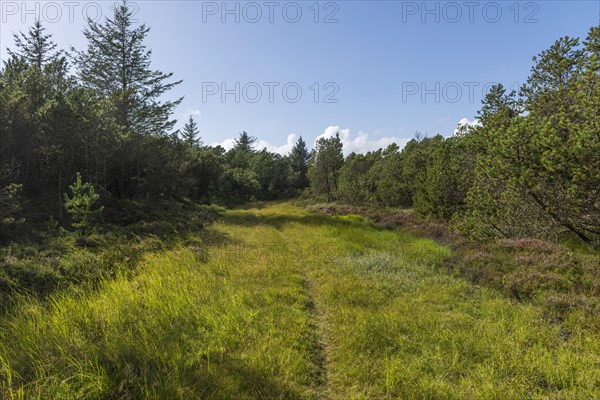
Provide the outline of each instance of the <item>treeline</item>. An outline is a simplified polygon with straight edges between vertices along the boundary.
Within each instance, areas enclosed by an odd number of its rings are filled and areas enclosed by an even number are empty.
[[[366,154],[352,154],[344,159],[339,137],[319,140],[309,174],[313,191],[329,201],[337,200],[357,205],[412,208],[421,215],[452,221],[465,235],[477,239],[528,237],[558,240],[576,240],[598,245],[600,236],[600,26],[591,29],[585,41],[564,37],[533,59],[534,63],[530,76],[519,92],[509,92],[501,85],[493,86],[486,96],[477,117],[479,124],[475,126],[463,126],[451,137],[417,137],[400,150],[397,145]]]
[[[164,101],[170,90],[182,81],[174,81],[171,74],[150,69],[151,53],[143,44],[150,28],[144,25],[134,25],[128,4],[124,2],[115,9],[114,16],[100,23],[90,21],[84,32],[88,44],[85,50],[60,50],[40,22],[36,22],[27,33],[14,34],[14,45],[0,71],[0,240],[10,237],[25,222],[25,217],[34,213],[37,219],[52,218],[67,222],[65,194],[70,195],[70,186],[81,176],[78,188],[90,183],[101,203],[109,204],[118,199],[132,199],[153,202],[160,199],[190,199],[201,202],[233,203],[253,199],[269,199],[294,195],[307,186],[308,149],[301,138],[288,157],[254,148],[256,139],[242,132],[231,150],[203,145],[196,123],[191,117],[181,132],[172,130],[176,122],[171,115],[182,100]],[[71,206],[92,208],[82,204],[91,200],[90,193],[83,191],[78,198],[71,198]]]

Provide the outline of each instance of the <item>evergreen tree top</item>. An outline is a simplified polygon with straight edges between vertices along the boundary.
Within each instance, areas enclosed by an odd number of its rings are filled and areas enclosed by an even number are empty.
[[[192,147],[199,147],[203,145],[203,143],[199,136],[199,131],[197,127],[197,123],[196,123],[191,115],[190,116],[188,122],[184,126],[181,134],[183,141],[187,143]]]
[[[124,1],[115,7],[113,18],[106,17],[103,23],[88,20],[88,26],[84,31],[84,35],[88,41],[88,49],[82,52],[75,51],[80,77],[84,85],[114,100],[116,111],[115,119],[126,131],[148,135],[165,135],[177,122],[170,119],[175,108],[179,105],[183,98],[172,101],[161,101],[162,96],[183,81],[168,82],[173,74],[150,69],[152,51],[145,46],[144,41],[150,29],[144,24],[134,27],[133,11],[125,0]]]
[[[248,153],[254,152],[254,144],[257,140],[257,138],[249,135],[247,132],[243,131],[240,134],[238,139],[235,139],[234,149],[237,150]]]
[[[30,27],[27,33],[20,32],[13,34],[16,50],[7,49],[9,55],[23,60],[30,66],[34,66],[41,70],[48,64],[60,59],[63,53],[62,50],[56,51],[57,44],[52,41],[52,35],[44,33],[46,29],[39,20],[36,20],[33,26]]]

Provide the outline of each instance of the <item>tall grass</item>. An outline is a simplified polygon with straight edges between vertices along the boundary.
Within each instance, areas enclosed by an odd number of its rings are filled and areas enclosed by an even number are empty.
[[[0,321],[0,398],[128,399],[141,398],[182,399],[330,398],[335,399],[433,398],[600,398],[600,334],[584,327],[564,337],[560,324],[547,323],[540,308],[531,304],[516,304],[492,289],[479,288],[462,279],[449,275],[437,266],[450,254],[447,248],[406,233],[381,230],[357,217],[313,216],[284,203],[253,209],[231,211],[214,229],[223,239],[212,245],[207,237],[198,237],[194,245],[149,253],[142,258],[135,273],[102,280],[97,289],[76,294],[57,291],[46,300],[22,296],[9,314]]]

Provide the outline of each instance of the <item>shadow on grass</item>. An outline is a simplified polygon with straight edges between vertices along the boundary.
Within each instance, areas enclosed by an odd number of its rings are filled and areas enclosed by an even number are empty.
[[[286,383],[276,379],[267,371],[261,370],[248,365],[243,365],[241,360],[229,359],[217,366],[216,371],[204,377],[211,379],[212,386],[211,390],[200,393],[203,398],[227,398],[227,390],[231,381],[234,381],[236,386],[235,397],[240,398],[282,399],[298,400],[304,398],[297,390]]]
[[[167,202],[160,207],[145,209],[133,206],[113,208],[110,220],[97,228],[84,233],[74,231],[58,230],[46,239],[39,242],[13,243],[5,249],[0,248],[0,312],[8,310],[12,304],[11,299],[18,293],[43,299],[61,290],[71,290],[77,288],[96,290],[99,283],[106,279],[112,279],[120,273],[135,274],[138,264],[146,254],[162,251],[167,251],[179,246],[201,249],[207,246],[224,246],[230,239],[226,234],[213,228],[212,224],[224,216],[221,210],[207,206],[185,206]]]
[[[143,360],[132,357],[125,348],[122,357],[116,357],[120,361],[116,365],[114,359],[110,360],[105,359],[101,363],[103,371],[108,372],[110,380],[114,386],[108,398],[120,399],[135,398],[146,398],[149,393],[154,393],[160,398],[174,398],[173,396],[185,398],[218,399],[283,399],[298,400],[306,397],[297,388],[284,381],[280,380],[269,371],[248,364],[241,359],[224,354],[221,359],[208,361],[204,356],[194,362],[185,365],[179,364],[177,372],[173,371],[172,366],[161,365],[151,360]],[[169,376],[173,377],[165,383],[165,377]]]
[[[313,227],[331,226],[332,227],[346,227],[350,226],[368,229],[379,230],[374,226],[361,219],[352,219],[341,217],[311,214],[301,215],[292,215],[270,214],[258,215],[251,212],[237,212],[233,213],[228,213],[224,216],[223,221],[228,224],[249,227],[264,225],[272,226],[276,229],[281,231],[287,224],[296,223]]]
[[[322,238],[307,247],[291,244],[292,248],[288,249],[281,249],[281,243],[248,243],[241,241],[232,248],[228,248],[220,255],[232,261],[241,261],[245,259],[261,259],[281,264],[286,263],[312,263],[316,262],[338,264],[348,261],[343,258],[352,255],[363,255],[377,249],[393,253],[396,258],[403,257],[412,262],[425,262],[438,265],[449,256],[439,248],[429,239],[400,229],[397,239],[392,247],[380,246],[379,236],[370,236],[379,232],[390,230],[374,224],[362,217],[355,215],[337,216],[318,214],[284,214],[254,213],[250,211],[236,211],[227,214],[223,220],[228,225],[244,227],[268,226],[281,231],[290,224],[299,224],[306,227],[317,228],[324,227],[337,228],[343,231],[349,228],[358,229],[354,233],[338,235],[332,232],[333,236],[329,239]],[[310,230],[306,230],[306,235],[310,234]],[[367,234],[364,238],[362,233]]]

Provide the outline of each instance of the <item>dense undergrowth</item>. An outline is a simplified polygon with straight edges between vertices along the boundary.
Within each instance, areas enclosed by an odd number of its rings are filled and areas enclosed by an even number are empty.
[[[454,256],[446,262],[446,267],[466,277],[475,283],[495,288],[510,297],[523,301],[529,301],[543,306],[549,319],[556,321],[563,321],[571,328],[584,325],[600,331],[600,254],[596,251],[586,251],[579,248],[571,249],[566,246],[533,239],[505,239],[483,244],[463,242],[455,246]]]
[[[120,273],[131,274],[144,254],[165,249],[194,239],[204,228],[222,215],[223,209],[216,206],[204,206],[191,203],[164,202],[147,206],[142,203],[128,201],[112,204],[105,214],[104,222],[89,232],[69,231],[52,223],[29,225],[29,232],[21,232],[22,240],[5,243],[0,249],[0,308],[5,309],[10,305],[10,300],[17,293],[44,297],[58,289],[65,290],[77,290],[87,287],[94,287],[102,280],[115,277]]]

